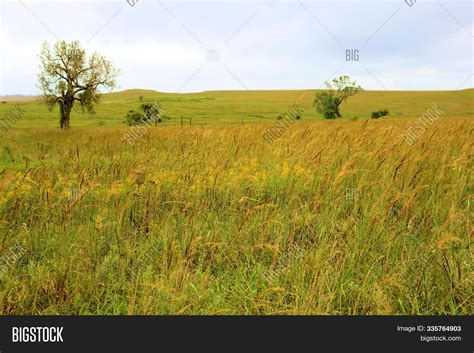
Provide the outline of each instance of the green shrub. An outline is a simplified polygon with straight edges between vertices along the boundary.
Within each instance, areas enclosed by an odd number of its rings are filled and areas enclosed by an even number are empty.
[[[336,117],[336,112],[333,110],[327,110],[323,112],[323,115],[325,119],[335,119]]]
[[[143,113],[133,110],[129,110],[126,115],[125,119],[125,123],[129,126],[134,126],[140,124],[144,119],[145,118]]]
[[[371,118],[374,119],[378,119],[382,117],[388,116],[389,115],[389,111],[386,109],[378,111],[375,112],[372,112]]]
[[[335,119],[338,113],[338,107],[333,98],[331,94],[327,92],[322,92],[316,95],[314,104],[318,112],[323,115],[325,119]]]
[[[145,103],[140,105],[140,110],[143,112],[132,110],[128,111],[125,118],[125,123],[129,126],[134,126],[143,123],[148,122],[150,119],[153,124],[162,123],[162,119],[160,115],[161,112],[159,106],[151,103]]]

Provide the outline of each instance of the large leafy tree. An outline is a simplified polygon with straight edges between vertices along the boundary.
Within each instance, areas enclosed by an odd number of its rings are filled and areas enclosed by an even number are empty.
[[[87,57],[85,52],[80,46],[78,40],[68,43],[59,40],[52,48],[45,41],[40,56],[39,86],[44,101],[51,111],[57,103],[60,109],[60,128],[69,130],[70,124],[70,113],[76,102],[80,105],[82,111],[94,114],[94,105],[100,101],[100,88],[114,88],[116,84],[116,79],[118,72],[104,56],[95,53]]]
[[[348,76],[342,76],[335,79],[331,82],[325,82],[327,90],[326,90],[316,94],[314,101],[314,105],[317,111],[322,114],[327,119],[334,119],[337,117],[341,117],[340,109],[340,105],[350,97],[364,90],[359,86],[358,86],[356,82],[351,80]]]

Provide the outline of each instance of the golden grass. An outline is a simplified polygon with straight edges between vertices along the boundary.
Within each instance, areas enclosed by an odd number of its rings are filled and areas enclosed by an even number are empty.
[[[368,121],[330,121],[296,122],[272,147],[262,137],[267,124],[250,124],[242,126],[184,127],[165,126],[151,129],[133,148],[121,139],[127,128],[74,129],[66,133],[47,128],[13,130],[3,141],[2,162],[9,167],[0,176],[0,234],[3,252],[18,242],[28,251],[2,277],[0,290],[2,314],[472,314],[472,123],[469,119],[440,118],[410,147],[399,137],[415,119]]]

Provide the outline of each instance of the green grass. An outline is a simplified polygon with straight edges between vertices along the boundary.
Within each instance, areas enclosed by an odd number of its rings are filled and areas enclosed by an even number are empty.
[[[251,99],[250,92],[210,92],[182,95],[129,91],[106,95],[94,119],[73,116],[71,131],[58,131],[56,115],[33,102],[25,103],[28,114],[0,140],[0,233],[2,258],[18,243],[26,250],[15,262],[6,267],[0,280],[0,312],[9,314],[472,314],[472,132],[472,90],[455,92],[368,92],[352,98],[342,109],[345,118],[332,121],[321,120],[310,107],[311,94],[304,97],[304,117],[290,126],[273,146],[261,137],[269,126],[302,94],[296,91],[252,92],[259,99]],[[138,96],[160,100],[169,114],[191,116],[197,125],[180,127],[178,122],[152,128],[132,147],[122,139],[129,129],[121,123],[125,111],[139,105]],[[403,142],[401,136],[433,102],[446,112],[411,146]],[[389,108],[391,117],[365,121],[372,111]],[[263,115],[261,124],[256,122],[249,115]],[[360,116],[362,121],[350,121],[352,115]],[[1,104],[2,113],[11,103]],[[107,125],[97,126],[102,118]]]
[[[188,125],[190,117],[193,124],[238,124],[263,121],[273,121],[280,115],[285,113],[293,103],[299,100],[304,111],[302,117],[307,120],[322,119],[312,106],[315,90],[299,91],[215,91],[187,94],[162,93],[148,90],[129,90],[104,95],[101,104],[97,105],[96,114],[92,116],[76,111],[72,113],[72,126],[113,126],[122,125],[127,111],[131,109],[136,109],[142,104],[138,97],[143,96],[145,102],[159,102],[166,115],[173,119],[163,121],[167,124],[180,124],[182,115]],[[370,118],[372,112],[387,108],[393,118],[417,118],[435,102],[444,111],[446,117],[471,118],[474,110],[472,105],[474,89],[458,91],[367,91],[350,98],[342,107],[342,113],[346,119],[355,117],[362,119]],[[22,101],[18,102],[26,112],[24,118],[17,123],[16,127],[58,127],[58,109],[51,112],[37,101]],[[8,102],[0,105],[0,116],[4,115],[16,102]]]

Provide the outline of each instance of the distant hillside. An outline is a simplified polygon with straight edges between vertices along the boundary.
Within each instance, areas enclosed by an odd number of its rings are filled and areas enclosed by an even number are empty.
[[[8,102],[23,101],[27,101],[36,100],[37,98],[37,96],[25,95],[3,95],[5,96],[0,95],[0,101],[3,102]]]
[[[136,89],[104,94],[102,101],[95,108],[96,115],[88,115],[77,106],[72,113],[71,122],[73,127],[86,126],[123,126],[124,117],[129,110],[139,110],[141,104],[159,102],[165,116],[161,125],[197,124],[202,125],[226,125],[276,121],[280,115],[284,115],[296,101],[301,106],[301,120],[318,120],[323,118],[314,108],[313,103],[315,90],[215,91],[180,94]],[[387,119],[417,118],[435,103],[443,113],[443,118],[474,118],[474,88],[456,91],[365,91],[351,98],[341,106],[342,119],[351,120],[361,120],[370,119],[372,112],[387,109],[390,113]],[[25,111],[25,115],[14,125],[18,128],[40,126],[58,127],[58,108],[50,112],[46,105],[36,101],[36,97],[29,96],[9,96],[0,107],[0,117],[4,116],[13,106],[15,97]]]
[[[243,93],[267,94],[271,94],[276,97],[292,95],[292,93],[302,94],[306,93],[310,94],[317,91],[316,89],[298,90],[251,90],[247,91],[239,90],[224,90],[214,91],[214,90],[190,93],[177,93],[163,92],[147,89],[130,89],[126,90],[108,93],[103,93],[103,100],[135,100],[143,97],[146,99],[156,99],[164,97],[177,97],[181,96],[185,97],[200,96],[206,95],[212,97],[225,95],[226,96],[230,96],[232,95],[239,96]],[[463,90],[453,91],[448,90],[444,91],[385,91],[371,90],[365,91],[374,93],[378,92],[383,93],[387,93],[391,92],[398,94],[402,92],[417,94],[442,92],[446,93],[451,92],[456,92],[460,94],[473,95],[474,93],[474,88],[461,89]],[[37,100],[40,96],[28,95],[0,95],[0,101],[10,102],[21,101],[32,101]]]

